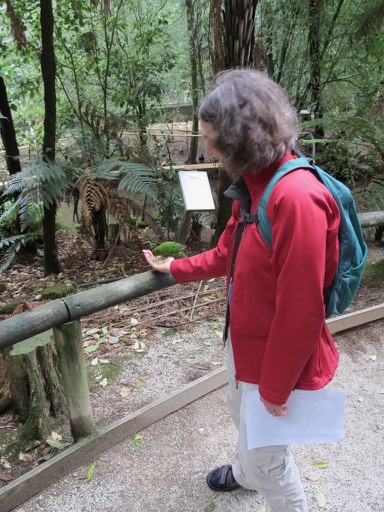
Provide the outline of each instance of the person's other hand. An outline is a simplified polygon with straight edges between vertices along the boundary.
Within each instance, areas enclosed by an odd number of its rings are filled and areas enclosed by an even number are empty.
[[[289,409],[285,406],[273,404],[267,401],[260,396],[260,399],[267,411],[267,412],[273,416],[283,416],[287,414]]]
[[[143,253],[145,258],[147,262],[154,270],[159,271],[165,273],[170,273],[170,268],[171,262],[175,259],[172,257],[166,257],[156,256],[149,250],[143,250]]]

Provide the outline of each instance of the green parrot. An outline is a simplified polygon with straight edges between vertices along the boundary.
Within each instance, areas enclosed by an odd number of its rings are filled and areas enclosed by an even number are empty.
[[[168,241],[169,242],[164,242],[157,246],[153,249],[153,253],[157,256],[166,257],[168,257],[173,256],[171,257],[180,256],[185,257],[186,255],[183,251],[184,247],[185,248],[182,244],[174,242]]]

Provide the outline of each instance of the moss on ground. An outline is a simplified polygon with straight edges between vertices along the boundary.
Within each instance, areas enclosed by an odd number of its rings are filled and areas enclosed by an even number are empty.
[[[377,261],[368,261],[366,264],[363,277],[363,281],[366,285],[371,286],[375,286],[382,287],[384,284],[384,259]]]

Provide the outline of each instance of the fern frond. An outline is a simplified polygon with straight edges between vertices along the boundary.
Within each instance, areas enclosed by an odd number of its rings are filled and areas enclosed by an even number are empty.
[[[158,196],[158,188],[159,184],[158,180],[154,175],[150,175],[146,173],[141,172],[139,173],[130,173],[125,175],[120,182],[118,187],[118,191],[122,192],[126,191],[146,195],[155,201],[157,200]]]
[[[19,241],[13,245],[7,249],[7,250],[1,259],[0,264],[0,273],[10,268],[16,257],[20,249],[23,244]]]
[[[158,182],[155,170],[148,166],[138,163],[126,162],[113,158],[111,159],[107,159],[94,170],[94,176],[101,179],[110,180],[120,180],[118,187],[119,192],[132,192],[147,195],[156,201],[157,197],[157,192]]]
[[[30,161],[26,167],[20,172],[12,176],[10,180],[7,188],[4,192],[4,195],[12,196],[16,194],[30,194],[40,192],[44,206],[49,206],[54,201],[58,200],[69,187],[73,185],[73,180],[67,167],[58,162],[49,162],[39,159],[35,159]]]
[[[108,191],[107,189],[100,179],[94,179],[94,174],[89,170],[80,180],[78,185],[81,205],[82,218],[86,227],[90,227],[92,222],[92,213],[101,209],[108,201]]]
[[[39,234],[35,232],[33,233],[29,233],[13,236],[0,240],[0,249],[8,247],[1,259],[0,264],[0,273],[8,269],[12,264],[22,246],[24,246],[31,241],[35,240]]]
[[[0,242],[0,249],[3,249],[4,247],[8,247],[13,245],[19,242],[23,242],[21,241],[27,236],[23,234],[20,235],[16,235],[1,239]]]
[[[10,226],[14,223],[16,219],[18,214],[19,206],[16,201],[12,202],[13,201],[7,201],[7,205],[2,205],[5,207],[3,212],[0,216],[0,225],[4,227],[5,226]]]

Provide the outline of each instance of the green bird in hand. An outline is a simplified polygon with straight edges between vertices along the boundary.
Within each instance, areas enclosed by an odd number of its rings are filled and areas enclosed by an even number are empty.
[[[168,241],[169,242],[164,242],[157,246],[153,250],[153,254],[157,256],[165,257],[174,257],[179,256],[186,257],[186,254],[182,251],[185,247],[180,243]]]

